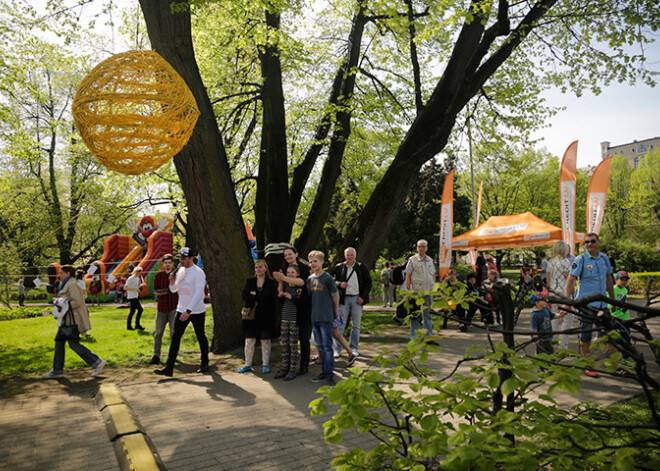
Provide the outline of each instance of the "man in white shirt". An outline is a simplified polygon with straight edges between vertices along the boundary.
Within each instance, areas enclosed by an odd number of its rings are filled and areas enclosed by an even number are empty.
[[[175,319],[174,332],[171,340],[167,362],[165,368],[153,371],[157,374],[172,377],[174,364],[177,357],[181,339],[189,323],[192,322],[201,352],[201,363],[197,373],[207,373],[209,369],[208,342],[204,331],[205,317],[204,292],[206,281],[205,272],[194,264],[192,251],[187,247],[183,247],[176,256],[180,259],[181,265],[177,271],[170,273],[169,284],[170,291],[178,293],[178,302]]]
[[[417,243],[417,254],[412,256],[409,260],[405,270],[405,286],[408,291],[413,290],[413,294],[423,296],[425,302],[423,309],[423,324],[429,335],[433,335],[432,316],[430,310],[433,299],[431,293],[434,289],[436,273],[433,261],[430,257],[426,255],[428,248],[427,240],[421,239]],[[416,338],[416,332],[420,327],[420,322],[419,318],[411,318],[410,323],[410,340]]]

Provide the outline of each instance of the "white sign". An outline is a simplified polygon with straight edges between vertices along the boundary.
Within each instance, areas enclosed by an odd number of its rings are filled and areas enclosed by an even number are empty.
[[[87,271],[87,274],[91,275],[95,274],[98,268],[98,266],[96,265],[90,265],[90,266]]]
[[[529,223],[522,223],[520,224],[491,228],[487,227],[480,230],[478,234],[479,235],[489,236],[494,235],[500,235],[515,232],[523,231],[527,229]]]
[[[39,288],[42,284],[41,280],[39,278],[35,278],[33,282],[35,286],[35,287]]]

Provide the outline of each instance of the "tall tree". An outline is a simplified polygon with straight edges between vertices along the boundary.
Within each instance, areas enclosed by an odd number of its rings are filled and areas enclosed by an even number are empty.
[[[152,46],[161,55],[180,73],[193,93],[200,111],[200,116],[190,141],[174,159],[175,164],[188,205],[189,224],[198,235],[199,249],[203,254],[208,283],[211,289],[214,320],[213,350],[218,351],[235,346],[240,340],[240,318],[237,314],[242,306],[241,294],[244,281],[252,272],[246,234],[243,225],[222,140],[209,98],[198,69],[192,44],[190,11],[186,8],[176,9],[177,1],[140,0]]]

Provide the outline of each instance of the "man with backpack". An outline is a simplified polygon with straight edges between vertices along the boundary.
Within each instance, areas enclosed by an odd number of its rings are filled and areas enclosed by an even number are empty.
[[[383,292],[383,307],[392,307],[394,303],[394,287],[391,282],[390,279],[392,269],[390,262],[386,262],[385,267],[381,272],[381,280]]]

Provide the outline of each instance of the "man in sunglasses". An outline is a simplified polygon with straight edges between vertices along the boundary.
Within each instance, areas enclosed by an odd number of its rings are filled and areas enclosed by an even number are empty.
[[[580,279],[576,299],[582,298],[596,294],[608,295],[610,298],[614,298],[612,278],[612,268],[608,257],[604,254],[599,252],[600,241],[598,235],[594,233],[588,233],[585,238],[586,252],[575,258],[565,285],[565,295],[568,299],[573,297],[576,279]],[[593,323],[581,319],[580,350],[583,356],[587,357],[590,353]],[[590,307],[603,311],[608,309],[607,303],[600,301],[596,301],[589,304]],[[585,375],[592,377],[598,377],[598,373],[592,370],[586,370]]]

